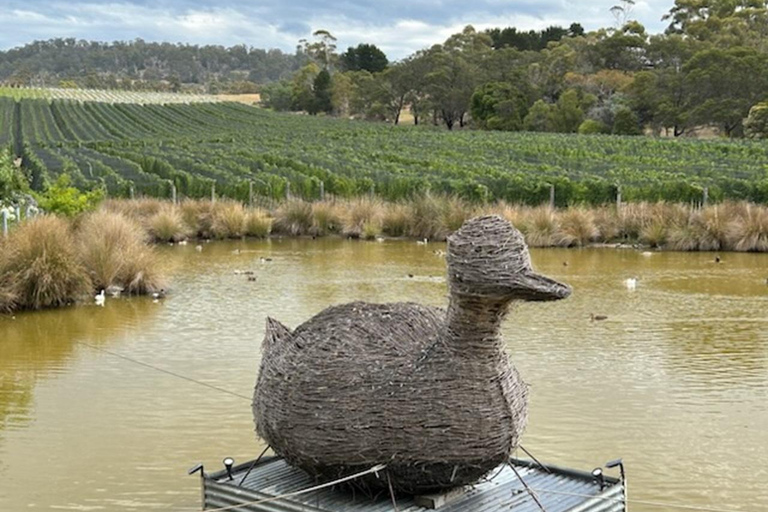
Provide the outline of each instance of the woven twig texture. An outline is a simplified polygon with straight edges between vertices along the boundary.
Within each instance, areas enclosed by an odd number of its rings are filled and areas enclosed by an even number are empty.
[[[461,229],[449,238],[447,255],[451,299],[446,310],[411,303],[373,304],[358,302],[328,308],[292,331],[274,320],[268,319],[261,367],[254,396],[253,409],[257,433],[292,464],[319,478],[337,478],[381,463],[386,464],[389,479],[397,490],[412,493],[430,492],[473,483],[506,460],[517,445],[528,417],[528,388],[508,359],[498,328],[514,300],[552,300],[567,297],[571,288],[533,272],[524,239],[512,225],[495,215],[468,220]],[[363,485],[388,485],[386,475],[371,476]]]

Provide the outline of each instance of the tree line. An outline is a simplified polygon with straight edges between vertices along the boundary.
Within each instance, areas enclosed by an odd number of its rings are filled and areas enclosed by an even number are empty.
[[[335,38],[326,31],[316,31],[313,41],[302,41],[301,52],[308,61],[290,77],[262,87],[263,104],[276,110],[294,110],[399,123],[404,110],[411,113],[415,124],[427,122],[452,128],[469,124],[481,129],[634,135],[649,133],[683,136],[703,127],[712,127],[725,136],[765,136],[768,121],[768,73],[768,0],[676,0],[671,10],[662,17],[669,25],[663,34],[649,35],[644,26],[632,18],[633,0],[624,0],[611,9],[617,24],[587,33],[578,23],[566,28],[554,26],[541,31],[520,32],[513,28],[477,31],[470,25],[444,42],[421,50],[397,62],[384,65],[387,57],[372,45],[361,45],[338,55]]]
[[[55,86],[107,89],[179,91],[185,89],[201,92],[257,92],[257,83],[264,83],[288,77],[305,63],[304,55],[296,53],[290,54],[277,49],[264,50],[240,45],[229,47],[212,45],[200,46],[196,45],[146,42],[140,39],[127,42],[118,41],[110,43],[79,40],[72,38],[57,38],[45,41],[38,41],[0,53],[0,81],[11,85],[44,87]]]

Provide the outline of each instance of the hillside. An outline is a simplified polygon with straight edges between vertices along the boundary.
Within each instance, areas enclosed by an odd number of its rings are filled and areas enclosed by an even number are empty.
[[[45,100],[0,98],[0,144],[22,154],[24,166],[37,189],[64,172],[81,188],[105,187],[112,196],[128,196],[130,191],[169,198],[171,182],[181,196],[209,197],[213,183],[217,194],[247,200],[251,185],[257,194],[281,199],[288,193],[310,199],[319,198],[323,193],[346,197],[372,193],[393,201],[427,191],[458,195],[473,201],[502,200],[531,204],[546,202],[553,184],[558,206],[579,203],[599,204],[614,201],[619,186],[624,200],[701,201],[704,187],[708,187],[710,199],[736,198],[768,203],[768,147],[760,142],[673,140],[632,137],[466,131],[452,132],[426,127],[392,127],[383,124],[274,113],[236,103],[211,103],[148,105]]]

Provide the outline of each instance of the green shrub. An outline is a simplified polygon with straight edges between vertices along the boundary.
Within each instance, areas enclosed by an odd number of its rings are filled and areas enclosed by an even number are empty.
[[[592,119],[588,119],[581,123],[578,129],[578,133],[583,135],[600,134],[604,134],[609,132],[608,128],[603,122],[596,120]]]
[[[68,175],[63,174],[42,193],[37,195],[38,204],[45,212],[72,217],[82,213],[94,210],[98,204],[104,197],[104,192],[98,189],[87,192],[82,192],[76,188],[71,186],[71,180]]]

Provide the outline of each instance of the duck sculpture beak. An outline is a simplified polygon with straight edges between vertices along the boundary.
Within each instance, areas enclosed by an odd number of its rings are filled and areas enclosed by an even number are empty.
[[[514,300],[533,301],[550,301],[564,299],[571,295],[572,291],[570,286],[531,271],[518,273],[513,280],[511,293]]]

